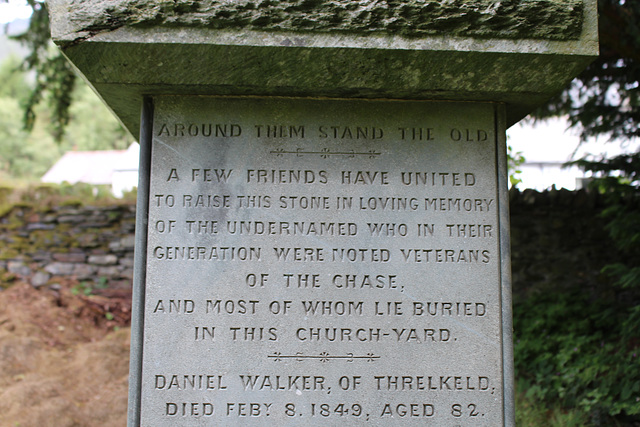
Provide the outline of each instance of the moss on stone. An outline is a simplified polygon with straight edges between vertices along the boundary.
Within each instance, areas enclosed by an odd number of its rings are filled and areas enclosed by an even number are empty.
[[[123,26],[178,26],[223,29],[227,28],[269,31],[372,33],[387,33],[413,37],[444,34],[454,36],[488,38],[522,38],[560,40],[579,39],[583,17],[583,0],[502,0],[439,0],[435,1],[413,0],[225,0],[178,0],[151,2],[147,0],[133,0],[109,1],[95,0],[91,1],[74,2],[74,6],[86,11],[72,16],[83,32],[96,33],[113,30]]]
[[[8,260],[13,259],[19,256],[21,253],[17,250],[13,248],[7,247],[3,247],[5,248],[0,249],[0,260]]]

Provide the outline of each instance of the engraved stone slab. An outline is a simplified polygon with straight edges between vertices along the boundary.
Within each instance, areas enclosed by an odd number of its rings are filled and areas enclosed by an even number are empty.
[[[505,426],[503,411],[512,362],[505,357],[511,346],[507,284],[508,259],[501,261],[505,207],[504,190],[498,190],[502,122],[495,104],[434,102],[191,97],[159,97],[154,100],[142,359],[140,388],[141,426],[268,425],[376,425]]]

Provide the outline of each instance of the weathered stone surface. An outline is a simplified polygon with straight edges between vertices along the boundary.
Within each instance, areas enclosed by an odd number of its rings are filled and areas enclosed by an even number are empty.
[[[53,213],[48,213],[50,214],[46,214],[43,219],[43,222],[50,223],[54,222],[58,222],[58,215]]]
[[[73,270],[71,274],[77,278],[78,280],[82,280],[89,279],[93,278],[98,270],[98,267],[82,263],[78,263],[80,264],[75,264]]]
[[[54,283],[49,286],[49,289],[56,291],[60,291],[62,288],[62,286],[58,283]]]
[[[150,2],[145,0],[93,1],[73,0],[68,8],[75,12],[69,17],[75,32],[81,37],[126,26],[157,26],[280,31],[341,32],[362,34],[383,32],[413,37],[427,35],[447,34],[453,36],[503,38],[536,38],[557,40],[578,39],[582,28],[583,2],[579,0],[554,1],[548,0],[506,1],[499,2],[488,0],[458,1],[442,0],[425,2],[416,0],[362,0],[358,1],[348,0],[236,0],[230,1],[205,0],[201,1],[187,0]]]
[[[133,221],[128,221],[130,222],[125,222],[121,223],[121,227],[120,228],[123,233],[133,233],[135,229],[135,222]]]
[[[135,245],[135,235],[133,234],[128,234],[120,239],[120,247],[125,250],[133,250]]]
[[[109,248],[114,251],[133,251],[135,244],[135,234],[128,234],[114,241],[109,244]]]
[[[75,265],[72,263],[55,262],[45,266],[45,271],[54,275],[70,275],[73,273]]]
[[[113,254],[105,254],[103,255],[90,255],[88,258],[88,263],[98,265],[114,265],[118,263],[118,257]]]
[[[35,261],[42,263],[43,262],[50,262],[53,258],[51,253],[46,250],[41,249],[37,249],[31,256],[32,260]]]
[[[126,268],[120,272],[120,277],[130,280],[134,279],[133,278],[134,273],[134,269],[132,268]]]
[[[106,227],[109,225],[109,221],[97,222],[91,221],[93,222],[85,222],[79,227],[84,228],[101,228]]]
[[[132,256],[126,256],[121,258],[120,257],[119,264],[126,267],[133,267],[134,265],[134,260]]]
[[[98,268],[97,273],[98,277],[120,277],[121,269],[117,266],[102,266]]]
[[[76,241],[80,247],[87,248],[92,248],[100,246],[99,237],[96,233],[82,233],[77,235]],[[108,226],[107,224],[103,224],[102,227]],[[100,228],[92,226],[91,228]],[[81,228],[86,228],[85,226]]]
[[[21,276],[25,277],[30,275],[31,273],[31,269],[24,262],[20,261],[8,261],[7,266],[7,270],[11,273]]]
[[[139,327],[143,329],[142,346],[133,352],[143,359],[139,380],[142,425],[173,426],[177,419],[166,389],[174,373],[188,372],[213,377],[212,389],[188,390],[190,400],[232,410],[229,414],[209,412],[207,424],[235,425],[322,426],[338,423],[318,415],[323,403],[326,416],[342,403],[358,414],[336,420],[345,425],[455,425],[481,427],[509,426],[504,407],[510,408],[510,336],[507,261],[499,259],[506,240],[506,179],[496,161],[504,158],[500,111],[494,104],[348,100],[254,99],[222,97],[165,97],[154,99],[151,183],[148,227],[145,292]],[[270,411],[237,423],[237,402],[269,399]],[[462,398],[482,409],[483,418],[458,420],[452,410]],[[418,401],[420,416],[400,419],[398,405]],[[316,385],[284,385],[290,379],[306,377]],[[242,384],[251,376],[257,385]],[[185,133],[173,131],[184,124]]]
[[[60,223],[79,223],[84,221],[85,217],[81,215],[64,215],[57,217],[57,221]]]
[[[81,263],[85,262],[86,258],[86,254],[83,252],[68,252],[66,253],[55,253],[52,255],[53,259],[60,262],[69,263]]]
[[[47,273],[39,271],[32,276],[30,281],[32,286],[36,288],[46,285],[51,277],[51,275]]]
[[[29,223],[26,228],[28,231],[43,230],[52,230],[55,226],[55,225],[47,223]]]

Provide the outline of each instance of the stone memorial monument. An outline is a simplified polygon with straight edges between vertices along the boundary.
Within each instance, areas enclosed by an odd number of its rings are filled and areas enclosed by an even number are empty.
[[[300,426],[355,425],[514,426],[508,210],[505,129],[558,91],[598,54],[595,0],[459,1],[236,0],[118,1],[49,1],[54,41],[133,135],[140,135],[141,161],[136,244],[129,419],[129,426]]]

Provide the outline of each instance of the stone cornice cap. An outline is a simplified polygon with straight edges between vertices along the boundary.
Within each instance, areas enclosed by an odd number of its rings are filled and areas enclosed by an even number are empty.
[[[173,0],[169,1],[119,0],[49,0],[53,39],[133,135],[138,135],[141,102],[144,96],[161,94],[278,96],[415,99],[506,102],[509,125],[513,124],[561,89],[598,54],[596,0],[523,0],[519,1],[401,0]]]

